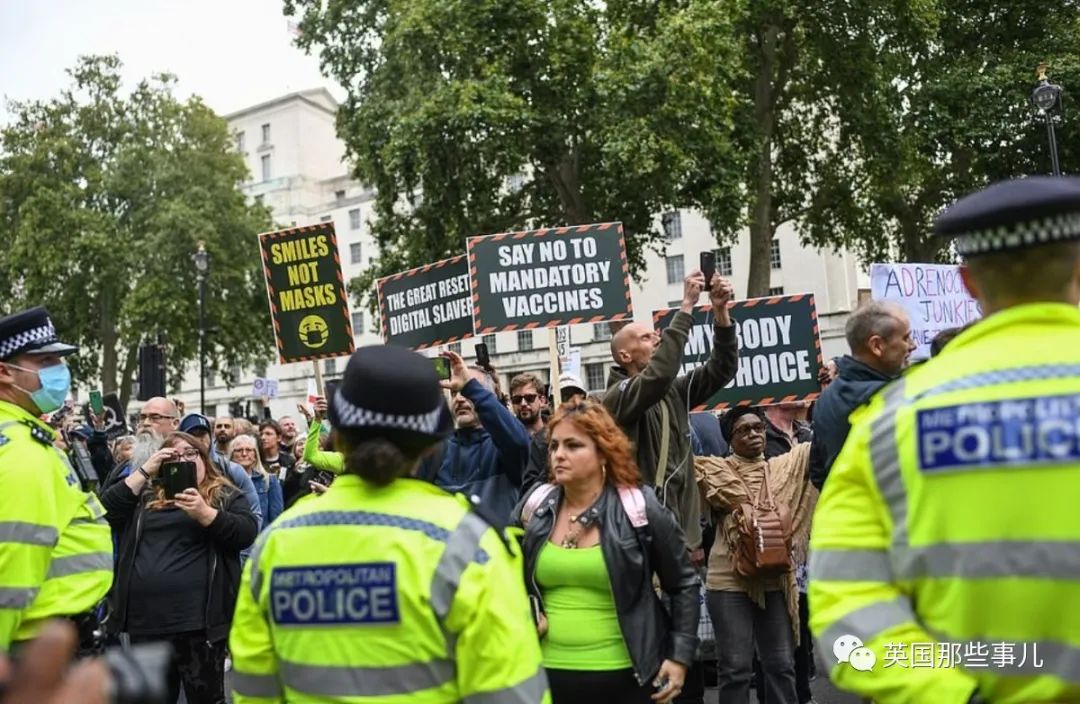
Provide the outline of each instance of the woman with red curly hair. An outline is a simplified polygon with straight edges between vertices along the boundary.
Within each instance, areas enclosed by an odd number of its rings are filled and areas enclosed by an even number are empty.
[[[588,402],[563,404],[549,424],[549,483],[539,485],[522,500],[515,512],[515,522],[525,528],[524,551],[527,584],[533,603],[554,704],[567,704],[615,701],[626,704],[674,701],[680,692],[696,650],[699,610],[698,579],[690,564],[685,539],[673,515],[659,502],[650,488],[642,486],[629,441],[602,404]],[[670,617],[653,588],[654,574],[673,605]]]

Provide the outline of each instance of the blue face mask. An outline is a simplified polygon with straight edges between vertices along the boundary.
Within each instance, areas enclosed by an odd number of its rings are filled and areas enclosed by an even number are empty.
[[[68,366],[62,362],[55,365],[37,370],[30,369],[9,363],[5,365],[39,376],[40,388],[31,392],[16,385],[15,388],[27,394],[41,413],[49,413],[61,407],[69,394],[71,385],[71,375]]]

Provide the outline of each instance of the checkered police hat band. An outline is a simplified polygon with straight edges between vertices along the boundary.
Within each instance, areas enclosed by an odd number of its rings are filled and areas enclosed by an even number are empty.
[[[9,338],[0,341],[0,359],[5,359],[22,350],[32,345],[56,341],[56,333],[52,323],[20,332]]]
[[[438,430],[441,409],[437,408],[429,413],[410,415],[398,415],[369,410],[352,404],[340,392],[334,395],[333,403],[341,426],[354,429],[369,428],[390,429],[411,431],[433,435]]]
[[[1048,243],[1080,239],[1080,213],[1067,213],[1038,220],[1019,223],[966,233],[956,237],[955,244],[957,252],[965,256],[989,253]]]

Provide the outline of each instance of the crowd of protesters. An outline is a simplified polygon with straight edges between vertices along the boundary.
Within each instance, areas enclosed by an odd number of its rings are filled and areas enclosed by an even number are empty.
[[[728,311],[732,287],[719,275],[707,285],[699,271],[687,276],[682,309],[663,332],[635,322],[615,331],[611,343],[613,370],[606,390],[589,398],[580,379],[567,373],[549,387],[537,373],[516,374],[503,397],[492,368],[470,367],[456,352],[441,353],[449,361],[447,433],[418,456],[407,473],[448,492],[464,494],[490,525],[521,527],[525,576],[544,668],[555,702],[702,702],[707,684],[719,687],[722,701],[749,702],[751,688],[768,704],[807,704],[814,671],[806,598],[807,543],[816,495],[847,432],[847,413],[901,372],[913,347],[905,312],[889,304],[871,303],[852,314],[846,330],[851,353],[831,362],[816,409],[797,402],[719,414],[690,412],[733,378],[738,362],[737,338]],[[98,418],[74,434],[87,443],[114,540],[115,568],[107,631],[120,643],[169,642],[174,652],[168,678],[170,704],[182,688],[189,704],[224,701],[229,631],[241,592],[241,573],[258,536],[308,500],[314,500],[353,466],[329,419],[335,399],[318,398],[311,410],[301,406],[306,428],[291,417],[249,419],[183,414],[175,400],[154,397],[140,407],[134,434],[107,440]],[[740,507],[759,504],[767,494],[769,505],[782,505],[790,560],[778,569],[749,575],[740,562]],[[713,354],[703,365],[680,377],[682,352],[693,322],[690,313],[707,291],[715,313]],[[194,462],[197,485],[167,500],[159,480],[160,466],[171,459]]]

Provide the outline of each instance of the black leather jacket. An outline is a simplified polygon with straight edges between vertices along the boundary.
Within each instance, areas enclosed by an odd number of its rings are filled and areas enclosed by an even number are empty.
[[[592,508],[580,520],[587,526],[593,522],[599,524],[601,549],[610,579],[619,624],[632,661],[635,677],[640,685],[652,680],[665,658],[690,666],[694,662],[697,645],[697,631],[700,608],[698,576],[691,566],[685,539],[673,514],[659,502],[651,488],[643,487],[649,525],[639,529],[634,528],[624,510],[616,489],[608,485]],[[543,601],[535,576],[537,558],[542,547],[549,540],[563,495],[561,487],[556,487],[533,514],[525,528],[523,547],[527,588],[530,594]],[[654,571],[672,604],[671,616],[665,609],[653,588]],[[514,510],[514,524],[521,526],[521,512],[527,497]]]

